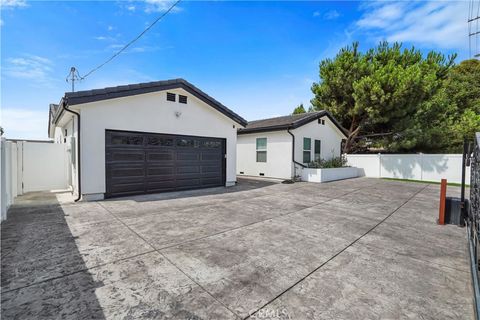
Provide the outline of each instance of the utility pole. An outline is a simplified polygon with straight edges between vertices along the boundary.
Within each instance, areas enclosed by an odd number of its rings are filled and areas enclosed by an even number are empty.
[[[73,93],[75,89],[75,81],[78,81],[83,79],[79,74],[76,68],[75,67],[71,67],[70,72],[67,76],[66,80],[67,84],[69,82],[71,82],[72,90]]]

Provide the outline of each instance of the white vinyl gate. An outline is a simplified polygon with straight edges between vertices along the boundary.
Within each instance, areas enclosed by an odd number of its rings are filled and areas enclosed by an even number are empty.
[[[18,181],[22,181],[23,185],[22,193],[37,191],[66,189],[68,184],[67,177],[67,159],[66,144],[43,143],[23,142],[18,147],[22,146],[22,151],[18,153],[22,159],[22,169],[17,171],[21,174]]]
[[[66,190],[70,184],[68,180],[68,173],[69,159],[67,151],[67,144],[56,144],[48,142],[18,141],[9,141],[2,138],[0,149],[0,202],[1,220],[5,219],[8,208],[13,202],[15,197],[24,193],[37,191],[58,190]]]

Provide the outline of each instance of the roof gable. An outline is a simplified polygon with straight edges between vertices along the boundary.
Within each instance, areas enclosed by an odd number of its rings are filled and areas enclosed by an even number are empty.
[[[247,126],[247,121],[243,118],[219,102],[184,79],[172,79],[174,80],[157,81],[155,82],[143,83],[98,89],[74,92],[65,93],[63,100],[66,105],[76,105],[105,100],[161,91],[172,89],[181,88],[188,92],[226,116],[243,126]]]
[[[245,134],[259,132],[264,132],[281,130],[294,129],[304,125],[325,116],[327,116],[332,122],[340,131],[343,135],[347,136],[346,129],[342,127],[330,113],[324,110],[321,111],[305,113],[272,118],[265,119],[253,121],[249,122],[245,129],[239,129],[237,134]]]

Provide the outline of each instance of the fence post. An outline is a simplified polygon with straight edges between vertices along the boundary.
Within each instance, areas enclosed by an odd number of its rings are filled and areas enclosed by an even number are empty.
[[[440,198],[439,211],[439,215],[438,224],[443,225],[445,224],[445,217],[446,199],[447,179],[441,179]]]

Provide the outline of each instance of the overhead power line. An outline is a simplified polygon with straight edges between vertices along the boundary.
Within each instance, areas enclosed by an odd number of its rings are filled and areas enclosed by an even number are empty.
[[[136,37],[128,43],[117,52],[104,62],[91,70],[84,75],[81,79],[82,80],[86,78],[90,75],[104,66],[110,62],[118,56],[129,47],[138,40],[147,32],[157,23],[165,17],[169,12],[173,10],[178,3],[182,0],[178,0],[175,2],[161,15],[142,32]]]

